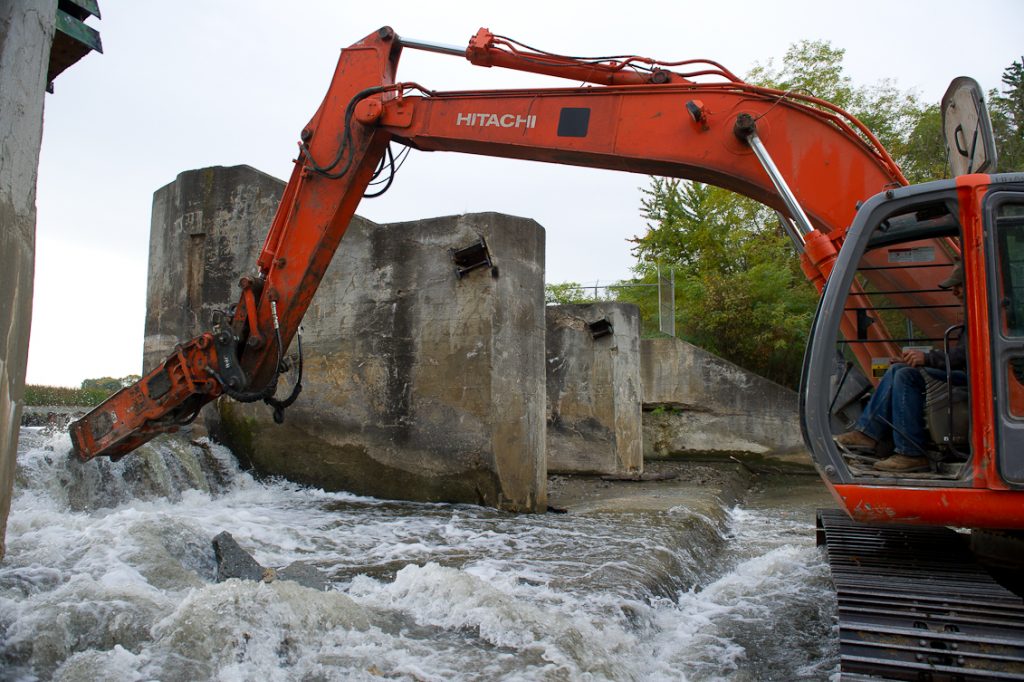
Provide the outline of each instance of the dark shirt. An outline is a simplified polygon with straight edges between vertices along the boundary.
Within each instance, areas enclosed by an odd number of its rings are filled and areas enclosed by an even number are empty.
[[[956,345],[952,347],[948,355],[949,367],[954,370],[966,370],[967,338],[966,328]],[[945,370],[947,356],[943,351],[937,350],[931,350],[925,354],[925,366]]]

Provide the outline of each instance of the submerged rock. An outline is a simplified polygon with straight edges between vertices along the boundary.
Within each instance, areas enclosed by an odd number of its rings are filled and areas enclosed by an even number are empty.
[[[324,574],[314,566],[305,562],[295,562],[281,569],[268,568],[260,564],[234,540],[230,533],[223,531],[212,540],[217,562],[217,582],[223,582],[232,578],[257,581],[270,582],[277,580],[288,580],[319,591],[325,591],[330,583]]]
[[[212,540],[217,562],[217,582],[222,582],[232,578],[237,578],[245,580],[263,580],[265,569],[247,552],[239,546],[229,532],[223,531]]]
[[[290,580],[307,587],[321,591],[326,590],[329,586],[329,582],[326,576],[317,568],[311,564],[299,561],[301,562],[295,562],[282,569],[276,571],[276,577],[280,580]]]

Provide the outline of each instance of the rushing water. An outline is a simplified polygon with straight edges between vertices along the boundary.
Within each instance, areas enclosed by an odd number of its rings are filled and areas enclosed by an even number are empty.
[[[838,666],[832,628],[835,607],[825,562],[813,539],[813,506],[816,481],[767,483],[740,506],[707,516],[685,510],[518,516],[469,506],[394,503],[307,488],[280,481],[258,481],[238,469],[230,452],[218,445],[162,442],[116,463],[103,461],[82,465],[70,459],[67,433],[22,429],[15,494],[7,532],[7,555],[0,567],[0,680],[755,680],[828,679]],[[279,567],[297,561],[310,562],[331,577],[332,589],[322,593],[287,581],[260,583],[234,580],[218,583],[211,538],[225,529],[263,565]]]

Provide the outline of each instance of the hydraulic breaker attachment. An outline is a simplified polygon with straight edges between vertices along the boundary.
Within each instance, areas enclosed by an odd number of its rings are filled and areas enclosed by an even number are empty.
[[[177,347],[170,357],[135,384],[121,390],[72,425],[70,431],[74,453],[85,462],[101,454],[116,460],[160,434],[174,431],[193,420],[203,406],[221,394],[222,386],[213,377],[213,370],[218,367],[218,344],[213,334],[207,333]],[[224,370],[236,378],[228,365]]]

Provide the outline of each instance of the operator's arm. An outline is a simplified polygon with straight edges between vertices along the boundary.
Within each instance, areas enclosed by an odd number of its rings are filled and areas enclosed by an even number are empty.
[[[967,341],[966,334],[961,339],[958,345],[951,348],[948,355],[942,351],[938,350],[932,350],[927,353],[924,359],[924,364],[929,367],[945,370],[947,366],[947,358],[950,369],[957,370],[962,370],[966,369]]]
[[[956,346],[950,349],[948,356],[944,351],[933,349],[928,351],[914,350],[907,350],[894,360],[905,363],[911,367],[928,367],[945,370],[947,366],[947,358],[950,369],[957,370],[966,369],[966,338]]]

